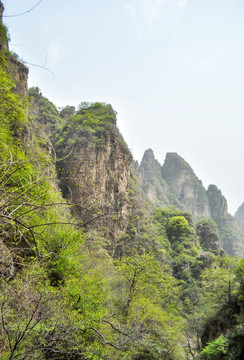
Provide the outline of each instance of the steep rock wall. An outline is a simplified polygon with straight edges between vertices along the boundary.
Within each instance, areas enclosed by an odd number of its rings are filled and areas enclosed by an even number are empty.
[[[241,206],[238,209],[234,216],[235,219],[238,224],[238,225],[244,232],[244,201]]]
[[[100,124],[100,131],[94,134],[89,127],[82,127],[74,134],[73,143],[69,152],[63,159],[58,160],[57,164],[58,176],[62,192],[65,199],[74,205],[71,212],[82,221],[82,226],[96,228],[103,226],[107,228],[108,236],[112,243],[126,228],[128,221],[128,198],[130,183],[130,166],[132,157],[116,127],[116,121],[112,120],[110,132],[106,130],[106,124],[104,127]]]
[[[225,198],[222,194],[221,190],[218,189],[216,185],[209,185],[207,192],[207,196],[208,196],[212,219],[218,223],[221,223],[221,219],[222,219],[227,216],[228,212],[227,200]]]
[[[162,176],[163,178],[171,188],[174,192],[179,202],[184,206],[186,210],[190,212],[194,218],[199,217],[210,218],[210,210],[207,196],[206,191],[202,185],[201,181],[197,178],[189,164],[176,153],[167,153],[162,169]]]
[[[0,51],[4,56],[8,64],[7,69],[8,71],[11,75],[15,83],[16,87],[15,91],[20,94],[23,95],[27,95],[28,91],[28,74],[29,70],[25,65],[9,52],[9,48],[8,41],[9,40],[7,30],[5,26],[3,24],[2,20],[4,9],[3,3],[0,0]]]
[[[150,149],[145,152],[141,165],[136,167],[136,171],[141,190],[149,201],[155,206],[166,207],[170,205],[176,205],[179,209],[189,211],[195,220],[206,219],[210,219],[216,222],[221,243],[221,247],[225,250],[227,254],[242,256],[244,255],[244,239],[243,230],[236,220],[228,213],[228,209],[227,202],[219,189],[214,185],[210,185],[207,191],[203,186],[200,180],[197,178],[189,164],[176,153],[167,153],[164,163],[162,167],[155,158],[153,153]],[[218,252],[219,244],[211,245]]]
[[[16,84],[16,92],[22,95],[26,96],[28,93],[28,77],[29,69],[20,61],[15,57],[11,55],[10,60],[10,70]]]
[[[236,255],[240,257],[244,256],[244,235],[235,218],[228,213],[228,208],[227,201],[220,190],[214,185],[209,185],[207,192],[208,197],[211,211],[211,217],[216,223],[218,227],[222,246],[226,253],[232,255]]]
[[[145,152],[140,165],[138,163],[133,166],[134,173],[136,174],[138,181],[138,185],[143,193],[144,193],[147,199],[155,206],[170,206],[172,203],[169,198],[170,198],[170,190],[166,182],[162,179],[161,172],[161,166],[159,162],[155,158],[153,151],[149,149],[145,151]]]

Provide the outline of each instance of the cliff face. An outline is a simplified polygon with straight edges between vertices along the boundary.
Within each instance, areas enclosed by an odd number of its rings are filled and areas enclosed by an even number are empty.
[[[82,142],[75,146],[70,156],[66,159],[58,162],[58,172],[62,191],[65,198],[72,203],[79,203],[81,207],[76,207],[76,214],[81,217],[86,224],[93,219],[100,219],[98,224],[105,224],[113,220],[121,220],[119,228],[123,228],[122,224],[127,212],[127,207],[125,199],[129,189],[129,175],[130,177],[129,167],[131,160],[131,156],[129,152],[125,152],[112,135],[107,138],[106,145],[100,149],[87,132],[86,137],[86,141]],[[116,233],[118,229],[114,229]]]
[[[147,150],[144,155],[141,165],[137,167],[137,172],[141,189],[149,201],[156,206],[166,207],[170,205],[174,205],[183,210],[190,212],[194,219],[207,219],[214,220],[217,225],[222,247],[228,254],[234,255],[243,256],[244,252],[244,247],[243,234],[238,227],[235,220],[228,212],[227,202],[219,189],[214,185],[210,185],[207,191],[203,186],[200,180],[197,178],[189,164],[176,153],[167,153],[162,167],[154,157],[152,150]],[[210,234],[206,234],[206,249],[211,248],[218,251],[219,246],[216,239],[216,233],[214,237]]]
[[[56,142],[57,153],[59,157],[63,157],[63,159],[59,159],[57,163],[58,175],[63,195],[70,203],[77,204],[72,208],[72,212],[84,223],[82,225],[95,227],[102,226],[107,227],[109,233],[109,237],[112,242],[127,227],[128,204],[127,197],[129,193],[130,165],[132,157],[124,143],[122,138],[117,129],[116,124],[115,114],[110,106],[106,105],[98,105],[97,108],[86,109],[78,115],[78,128],[74,129],[73,137],[70,149],[68,146],[66,156],[63,152],[63,146]],[[92,125],[87,125],[87,120],[92,115],[99,124],[96,131],[92,131]],[[67,123],[57,136],[59,140],[67,135],[69,126],[73,121]],[[77,126],[76,117],[72,126]],[[66,144],[66,139],[63,138]]]
[[[115,245],[116,241],[126,229],[129,221],[130,206],[128,199],[130,187],[130,166],[132,158],[116,126],[116,116],[111,106],[104,104],[83,104],[80,110],[76,112],[73,107],[67,107],[59,113],[54,105],[40,93],[38,87],[29,90],[31,106],[30,113],[34,119],[35,132],[38,138],[43,138],[42,146],[49,156],[56,150],[57,166],[59,184],[65,198],[71,203],[76,205],[72,207],[72,212],[88,227],[97,228],[101,226],[107,229],[112,246],[112,249]],[[210,185],[207,191],[202,185],[201,181],[197,178],[189,164],[176,153],[168,153],[163,166],[156,160],[152,150],[147,149],[140,164],[133,162],[133,172],[137,181],[137,191],[151,204],[151,208],[175,206],[180,209],[188,211],[195,220],[206,219],[214,220],[217,225],[222,247],[228,254],[240,256],[244,255],[244,247],[243,232],[231,215],[228,215],[227,202],[219,189],[214,185]],[[218,251],[218,247],[215,243],[216,239],[210,236],[206,248]]]
[[[126,229],[128,222],[128,212],[129,205],[128,198],[130,183],[130,166],[132,157],[125,143],[116,126],[116,115],[111,106],[99,103],[91,104],[82,104],[83,108],[76,112],[74,107],[68,106],[59,112],[53,104],[46,98],[42,94],[38,88],[30,88],[29,97],[31,106],[29,113],[33,119],[34,132],[38,138],[42,138],[41,146],[48,156],[52,157],[56,162],[59,185],[64,197],[71,205],[71,213],[88,229],[97,229],[102,226],[106,234],[106,238],[110,239],[112,248],[116,238]]]
[[[21,62],[20,62],[16,57],[12,56],[10,58],[10,69],[13,77],[16,84],[16,89],[17,93],[21,94],[26,96],[28,93],[28,75],[29,69]]]
[[[162,167],[155,158],[151,149],[145,151],[145,153],[139,168],[137,171],[142,190],[143,190],[146,196],[154,205],[161,206],[167,206],[174,205],[183,210],[186,210],[190,212],[194,218],[209,218],[211,215],[208,199],[206,191],[187,162],[181,158],[177,153],[167,153],[163,166]]]
[[[171,205],[170,199],[171,191],[168,185],[163,179],[161,175],[161,166],[159,162],[155,159],[153,151],[149,149],[145,151],[145,152],[140,165],[140,167],[138,163],[133,168],[138,180],[138,184],[142,192],[145,194],[146,198],[156,206],[161,206],[163,203],[165,207]]]
[[[4,10],[4,6],[0,0],[0,52],[5,55],[4,56],[7,61],[8,65],[7,67],[16,85],[16,92],[22,95],[27,95],[28,91],[28,73],[29,71],[27,67],[14,56],[9,52],[8,40],[8,35],[6,27],[3,24],[2,19]]]
[[[216,223],[218,227],[222,245],[227,254],[233,255],[237,255],[241,257],[244,255],[244,235],[241,228],[235,218],[231,216],[228,212],[228,208],[227,201],[218,188],[214,185],[210,185],[207,191],[211,212],[211,217]]]
[[[213,220],[220,224],[223,218],[227,216],[228,212],[227,202],[225,198],[217,187],[216,185],[209,185],[207,192],[207,196],[208,198],[211,211],[211,216]]]
[[[234,216],[234,217],[240,228],[244,231],[244,201],[241,206],[238,209]]]
[[[205,189],[202,185],[201,181],[197,178],[192,169],[186,161],[181,158],[178,154],[174,153],[167,153],[165,161],[162,168],[162,176],[168,184],[171,187],[180,203],[191,213],[194,218],[199,217],[204,217],[208,218],[210,215],[210,210],[208,200]]]

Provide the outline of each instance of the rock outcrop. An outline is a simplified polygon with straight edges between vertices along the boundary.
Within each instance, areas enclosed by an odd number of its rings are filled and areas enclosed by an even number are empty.
[[[22,95],[22,96],[26,96],[28,93],[28,77],[29,69],[20,61],[14,56],[10,56],[10,67],[12,75],[16,84],[16,92]]]
[[[168,184],[171,188],[175,194],[179,202],[184,206],[185,210],[189,211],[194,218],[198,218],[202,217],[207,218],[210,216],[210,210],[207,196],[206,191],[203,186],[200,180],[196,176],[188,163],[176,153],[167,153],[162,169],[162,177]]]
[[[134,172],[137,177],[138,181],[138,185],[145,196],[154,206],[161,206],[162,204],[165,206],[170,206],[172,203],[174,197],[168,185],[163,179],[161,175],[161,166],[159,162],[155,158],[153,151],[149,149],[145,151],[145,152],[140,165],[136,162],[133,167]],[[179,203],[174,205],[180,205]]]
[[[9,52],[8,39],[9,41],[7,30],[5,26],[3,24],[2,20],[4,9],[3,3],[0,0],[0,52],[5,55],[4,56],[7,61],[8,65],[8,70],[11,74],[16,85],[16,87],[15,91],[23,96],[23,95],[27,95],[28,91],[28,75],[29,69],[22,63],[24,62],[19,61],[15,55],[13,55]]]
[[[216,185],[209,185],[207,192],[211,213],[211,216],[213,220],[219,224],[221,224],[221,222],[228,214],[228,210],[227,201],[223,195],[222,194],[221,190],[218,189]]]
[[[64,197],[67,201],[76,205],[72,208],[72,212],[81,220],[83,226],[96,228],[102,226],[107,228],[111,242],[126,228],[128,221],[128,202],[127,198],[129,193],[130,180],[130,166],[132,157],[116,127],[116,122],[115,113],[111,111],[110,105],[105,105],[104,110],[101,103],[100,111],[111,112],[106,121],[106,115],[97,115],[95,106],[89,110],[96,117],[96,121],[104,121],[103,126],[100,126],[100,131],[93,132],[91,127],[85,125],[87,120],[82,121],[87,117],[81,111],[80,116],[79,131],[74,130],[73,139],[68,150],[66,156],[62,156],[63,146],[56,145],[57,151],[57,155],[64,157],[57,162],[58,176],[62,192]],[[66,136],[68,127],[64,127],[60,132],[58,138]],[[70,125],[69,120],[66,126]]]
[[[218,188],[214,185],[209,185],[208,190],[203,187],[202,183],[197,177],[188,163],[176,153],[167,153],[162,167],[156,159],[151,149],[145,152],[140,166],[134,167],[136,173],[139,180],[140,187],[148,201],[155,206],[166,207],[172,205],[177,206],[179,209],[188,211],[192,215],[195,220],[206,219],[216,221],[218,234],[216,233],[213,238],[209,233],[204,235],[205,246],[206,250],[218,252],[221,247],[225,250],[227,254],[242,256],[244,255],[244,248],[243,231],[232,216],[228,213],[227,201]],[[237,213],[237,217],[241,218],[241,210]],[[220,245],[215,236],[220,237]]]
[[[234,216],[235,219],[239,226],[242,230],[243,232],[244,230],[244,201],[241,206],[238,209]]]
[[[228,208],[227,201],[220,190],[214,185],[209,185],[207,192],[208,197],[211,211],[211,217],[216,223],[218,227],[222,246],[226,253],[232,255],[236,255],[240,256],[240,257],[244,255],[244,237],[242,232],[235,218],[228,213]]]
[[[71,211],[83,222],[83,226],[97,228],[102,226],[107,229],[112,244],[119,238],[128,225],[129,203],[128,198],[130,187],[130,165],[132,161],[132,157],[116,127],[116,116],[110,105],[97,103],[88,105],[84,104],[78,112],[71,106],[66,107],[59,113],[54,105],[42,95],[38,88],[33,88],[29,90],[31,106],[30,113],[32,117],[36,135],[44,140],[42,146],[49,156],[56,150],[57,165],[59,184],[65,198],[71,203],[76,204]],[[167,153],[163,166],[156,160],[152,149],[147,149],[139,166],[138,162],[132,162],[133,174],[137,183],[137,192],[150,204],[149,208],[174,206],[191,214],[195,221],[200,219],[214,220],[217,224],[221,245],[217,244],[217,240],[208,234],[204,241],[206,250],[219,252],[219,248],[223,248],[227,254],[242,256],[244,252],[243,230],[228,212],[227,202],[219,189],[214,185],[210,185],[207,191],[203,186],[188,163],[176,153]]]

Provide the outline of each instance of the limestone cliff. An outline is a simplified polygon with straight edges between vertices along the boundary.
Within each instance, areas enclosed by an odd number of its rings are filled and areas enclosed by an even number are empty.
[[[194,218],[200,217],[204,217],[208,218],[210,215],[210,210],[207,196],[206,191],[203,186],[200,180],[197,178],[189,164],[176,153],[167,153],[162,169],[162,176],[163,178],[173,190],[179,202],[184,206],[186,210],[190,212]]]
[[[145,195],[148,200],[155,206],[170,206],[174,201],[174,196],[166,182],[163,179],[161,175],[161,166],[159,162],[155,158],[153,151],[149,149],[145,151],[145,152],[140,165],[137,163],[133,168],[138,180],[138,185],[141,189],[141,190]],[[175,205],[181,206],[177,202]]]
[[[196,176],[188,163],[175,153],[167,153],[163,166],[161,166],[155,158],[151,149],[145,151],[141,164],[137,171],[139,182],[143,191],[150,202],[157,206],[167,206],[174,205],[183,210],[186,210],[191,213],[194,218],[209,218],[211,215],[207,194],[200,180]]]
[[[10,53],[8,43],[9,37],[8,39],[8,34],[7,29],[3,24],[2,19],[4,10],[4,6],[0,0],[0,53],[4,55],[4,57],[7,62],[7,69],[8,71],[11,75],[12,76],[15,83],[16,87],[15,91],[20,94],[23,95],[27,95],[28,89],[28,74],[29,70],[28,69],[22,62],[18,60],[16,56]]]
[[[238,209],[234,216],[234,217],[240,228],[244,231],[244,201],[241,206]]]
[[[236,220],[228,212],[228,208],[227,201],[218,188],[214,185],[210,185],[207,191],[211,212],[211,217],[216,223],[218,227],[222,245],[224,249],[228,254],[233,255],[244,256],[244,235]]]
[[[221,246],[228,254],[234,255],[243,256],[244,250],[243,230],[241,231],[233,217],[228,212],[227,202],[219,189],[214,185],[210,185],[207,191],[203,186],[188,163],[176,153],[167,153],[164,163],[162,167],[155,158],[153,153],[150,149],[145,152],[142,160],[141,165],[137,165],[136,170],[141,190],[149,201],[155,206],[166,207],[170,205],[174,205],[183,210],[189,211],[195,220],[205,219],[206,220],[213,220],[217,223],[218,233],[213,236],[213,229],[209,229],[209,233],[204,230],[201,234],[207,250],[213,250],[218,252]],[[220,245],[217,238],[220,237]]]
[[[97,103],[79,111],[74,117],[69,119],[65,125],[60,131],[57,136],[57,141],[55,145],[59,159],[57,163],[58,175],[63,195],[70,203],[77,204],[73,207],[72,211],[83,223],[86,227],[91,225],[93,227],[103,226],[107,228],[109,234],[109,238],[112,242],[127,226],[128,203],[127,198],[129,190],[130,166],[132,157],[116,127],[116,116],[111,106]]]
[[[60,184],[64,197],[71,203],[76,204],[72,209],[72,213],[76,215],[85,225],[95,228],[102,226],[107,229],[113,247],[116,241],[127,228],[131,204],[129,204],[128,198],[130,187],[130,172],[129,168],[132,158],[116,126],[116,115],[110,105],[97,103],[93,104],[82,104],[80,110],[75,111],[74,107],[68,106],[59,113],[55,106],[43,96],[38,88],[29,89],[30,100],[30,114],[33,119],[34,132],[38,138],[42,140],[41,146],[47,153],[57,159],[57,167]],[[156,160],[152,150],[147,149],[140,164],[134,162],[132,167],[137,189],[137,197],[143,196],[148,202],[151,208],[175,206],[182,210],[189,211],[195,220],[204,219],[214,220],[217,224],[222,248],[229,254],[243,256],[244,250],[243,231],[241,232],[232,216],[228,214],[227,203],[220,190],[214,185],[210,185],[207,192],[188,163],[175,153],[168,153],[163,166]],[[219,247],[216,239],[208,236],[205,240],[207,250],[218,251]]]
[[[16,89],[17,93],[18,93],[25,96],[28,94],[28,74],[29,70],[22,62],[18,60],[15,56],[11,55],[9,60],[10,62],[10,66],[9,68],[16,84]]]
[[[127,228],[129,205],[128,198],[130,183],[130,166],[132,157],[125,143],[116,126],[116,114],[110,105],[98,103],[92,104],[83,103],[77,112],[73,106],[67,106],[59,112],[54,105],[46,98],[42,94],[38,88],[30,88],[29,93],[30,108],[29,113],[32,119],[33,130],[37,138],[42,139],[40,144],[42,148],[56,163],[59,185],[65,199],[72,205],[71,210],[72,214],[81,221],[81,225],[87,228],[97,229],[102,226],[106,234],[106,238],[111,241],[110,250],[115,243],[115,239]]]
[[[211,211],[211,218],[219,224],[221,224],[222,219],[227,216],[228,212],[227,202],[224,196],[222,195],[221,190],[218,189],[216,185],[209,185],[207,192],[207,194]]]

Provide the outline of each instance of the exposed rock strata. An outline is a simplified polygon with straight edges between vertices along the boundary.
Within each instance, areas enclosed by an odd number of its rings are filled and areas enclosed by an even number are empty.
[[[29,69],[21,62],[16,58],[13,56],[11,56],[10,59],[10,67],[12,75],[16,84],[16,90],[19,94],[23,95],[27,95],[28,93],[28,77]]]
[[[66,159],[59,161],[58,166],[58,174],[60,181],[60,186],[64,196],[70,203],[77,203],[80,205],[73,208],[73,212],[83,221],[83,224],[92,225],[93,227],[100,226],[107,226],[109,233],[109,238],[113,240],[127,227],[128,204],[127,197],[129,192],[130,164],[132,160],[131,154],[119,143],[112,133],[107,137],[105,146],[99,147],[93,138],[90,132],[84,130],[84,141],[79,141],[70,154]]]
[[[160,206],[164,203],[164,206],[171,206],[174,196],[166,182],[163,179],[161,175],[161,166],[159,162],[155,159],[153,151],[149,149],[145,151],[145,152],[140,165],[138,163],[134,163],[133,170],[137,177],[138,181],[138,186],[140,186],[141,190],[145,195],[147,199],[148,199],[156,206]],[[174,205],[180,205],[179,203]],[[172,201],[169,199],[172,198]]]
[[[168,184],[174,192],[179,202],[184,206],[186,210],[190,212],[194,218],[200,217],[204,217],[208,218],[210,215],[210,210],[207,196],[206,191],[202,185],[201,181],[197,178],[189,164],[176,153],[167,153],[166,156],[165,161],[162,167],[162,177]]]
[[[227,216],[228,213],[227,202],[225,198],[222,194],[221,190],[218,189],[216,185],[209,185],[207,192],[207,194],[211,211],[211,215],[212,219],[218,223],[220,223],[223,218]]]
[[[16,92],[22,95],[27,95],[28,91],[28,74],[29,70],[25,65],[9,52],[8,38],[7,31],[6,27],[3,24],[2,20],[4,9],[3,3],[0,0],[0,26],[1,30],[0,41],[0,51],[4,54],[6,59],[7,59],[8,65],[8,70],[11,74],[13,78],[16,85]]]
[[[244,247],[243,230],[228,212],[227,202],[219,189],[214,185],[210,185],[207,191],[203,186],[201,181],[197,178],[189,164],[176,153],[167,153],[162,167],[155,158],[151,149],[145,152],[141,165],[137,167],[136,172],[139,179],[140,187],[147,199],[155,206],[166,207],[170,205],[175,205],[179,208],[190,212],[195,220],[206,219],[213,220],[216,222],[221,242],[221,246],[228,254],[242,256],[244,255]],[[206,245],[206,249],[218,251],[218,245],[214,243],[216,239],[209,239],[209,243]]]

